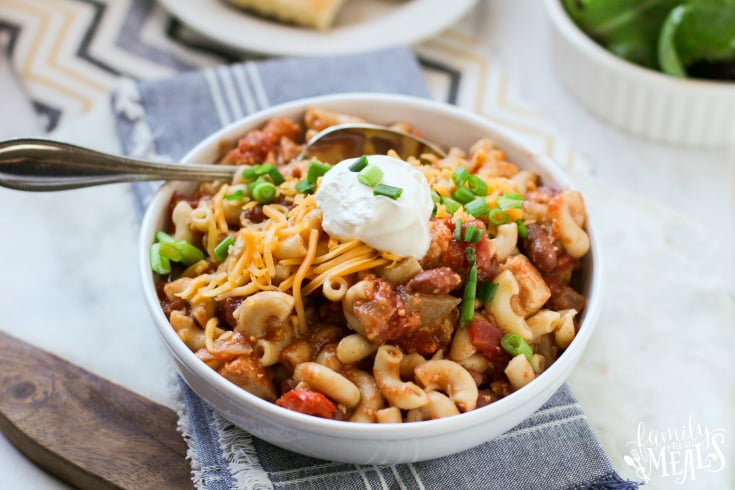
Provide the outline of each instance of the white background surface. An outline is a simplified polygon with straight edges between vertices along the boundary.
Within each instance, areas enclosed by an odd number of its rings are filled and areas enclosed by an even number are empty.
[[[684,150],[647,143],[611,128],[588,114],[559,86],[549,59],[544,15],[540,4],[531,0],[482,0],[473,15],[463,21],[473,26],[483,46],[497,57],[525,97],[554,123],[585,159],[592,175],[572,175],[584,192],[603,239],[607,265],[606,302],[598,328],[569,383],[618,471],[629,479],[636,475],[622,460],[641,423],[645,431],[679,430],[691,416],[712,431],[723,430],[726,469],[716,474],[702,470],[682,482],[655,472],[646,488],[735,489],[735,374],[731,360],[735,349],[735,318],[733,274],[733,155],[723,151]],[[51,194],[30,194],[0,189],[0,228],[4,230],[3,272],[0,276],[0,328],[160,402],[171,405],[168,362],[149,322],[138,287],[135,265],[137,222],[126,185]],[[32,465],[4,439],[0,440],[0,488],[65,488]],[[115,135],[106,108],[97,108],[87,117],[61,129],[56,136],[115,151]]]

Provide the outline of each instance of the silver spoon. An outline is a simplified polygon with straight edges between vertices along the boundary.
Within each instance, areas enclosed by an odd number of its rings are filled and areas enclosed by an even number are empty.
[[[140,181],[169,180],[204,181],[210,180],[231,181],[236,171],[237,166],[223,165],[162,163],[140,160],[104,153],[70,144],[44,139],[17,139],[0,142],[0,186],[27,191],[57,191],[105,184]],[[330,127],[320,132],[307,142],[298,158],[315,158],[326,163],[334,164],[344,159],[356,157],[365,154],[383,154],[393,148],[403,159],[430,152],[441,157],[446,155],[441,148],[411,134],[375,125],[350,123]]]

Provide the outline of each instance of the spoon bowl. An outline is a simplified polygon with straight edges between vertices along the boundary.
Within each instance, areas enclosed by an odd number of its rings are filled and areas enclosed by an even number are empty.
[[[18,190],[31,191],[55,191],[116,183],[163,180],[202,181],[212,180],[231,181],[238,167],[233,166],[205,164],[186,164],[154,162],[113,155],[66,143],[51,140],[26,138],[0,142],[0,185]],[[316,134],[304,147],[300,158],[316,158],[324,162],[334,164],[344,159],[364,154],[385,153],[392,148],[403,158],[429,153],[444,157],[443,150],[424,140],[411,134],[377,125],[355,123],[329,127]]]
[[[417,136],[401,131],[374,124],[360,123],[347,123],[329,127],[321,131],[308,141],[301,153],[300,158],[315,158],[326,163],[335,164],[345,159],[358,157],[364,154],[386,154],[389,150],[393,150],[404,160],[412,156],[417,157],[427,153],[442,157],[447,155],[440,147]]]

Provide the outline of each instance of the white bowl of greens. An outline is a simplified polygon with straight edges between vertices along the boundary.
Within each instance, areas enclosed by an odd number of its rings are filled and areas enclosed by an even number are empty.
[[[573,95],[594,114],[620,128],[651,140],[676,145],[713,148],[726,146],[735,140],[735,0],[658,0],[646,2],[635,0],[544,0],[546,12],[550,22],[552,53],[557,74]]]

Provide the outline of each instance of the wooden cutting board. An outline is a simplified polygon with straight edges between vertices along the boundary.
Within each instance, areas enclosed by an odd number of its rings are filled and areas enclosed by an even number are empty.
[[[173,410],[149,400],[83,369],[0,331],[0,429],[13,444],[34,463],[71,485],[84,489],[163,489],[192,488],[189,464],[186,459],[187,446],[176,429],[178,417]]]

